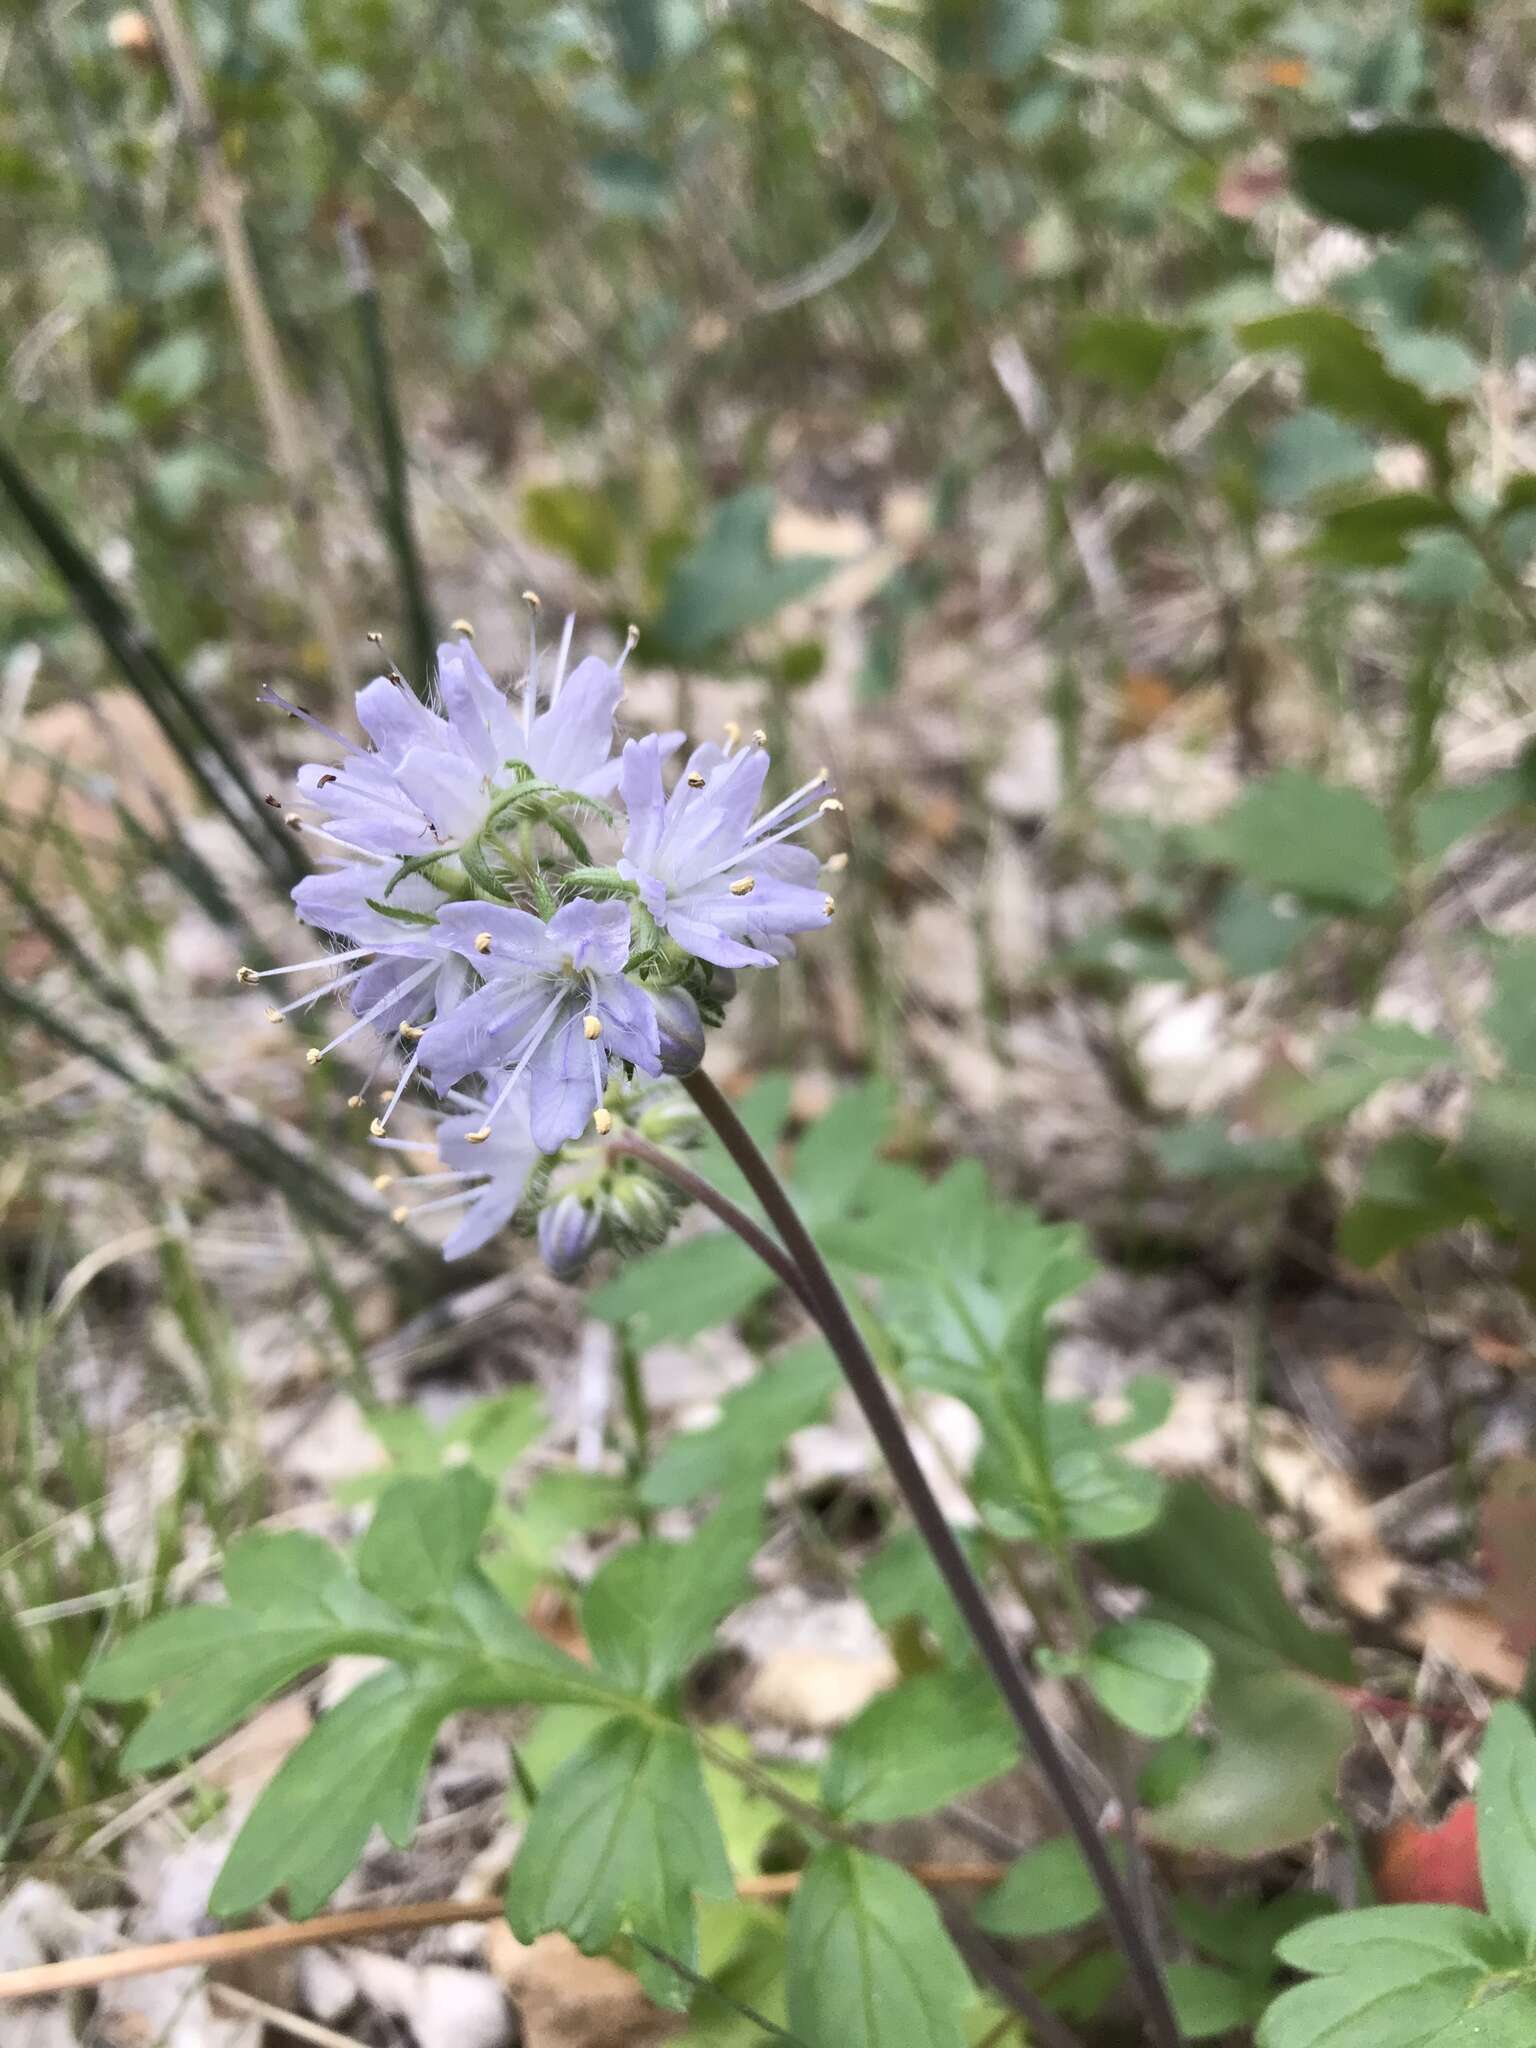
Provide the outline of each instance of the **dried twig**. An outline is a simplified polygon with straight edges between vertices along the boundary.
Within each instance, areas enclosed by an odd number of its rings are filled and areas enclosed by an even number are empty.
[[[437,1900],[349,1910],[306,1920],[127,1948],[103,1955],[77,1958],[0,1973],[0,2002],[92,1988],[109,1981],[191,1967],[204,1968],[271,1952],[499,1918],[505,1910],[502,1899]],[[910,1874],[929,1886],[990,1886],[1002,1881],[1006,1864],[931,1862],[910,1865]],[[797,1871],[743,1878],[737,1882],[737,1896],[746,1899],[773,1899],[791,1895],[800,1881]]]

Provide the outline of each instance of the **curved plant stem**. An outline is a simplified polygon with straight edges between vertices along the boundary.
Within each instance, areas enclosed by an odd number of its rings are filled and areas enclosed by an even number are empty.
[[[690,1198],[705,1207],[738,1236],[794,1295],[813,1318],[820,1321],[817,1307],[799,1267],[773,1238],[747,1213],[704,1178],[677,1158],[634,1132],[626,1131],[614,1137],[607,1149],[643,1162]]]
[[[909,1510],[985,1664],[1057,1804],[1102,1897],[1111,1927],[1141,1998],[1150,2037],[1161,2048],[1182,2048],[1183,2041],[1156,1955],[1125,1886],[1031,1686],[914,1453],[897,1410],[847,1306],[811,1236],[772,1167],[712,1080],[700,1070],[683,1084],[758,1198],[801,1274],[812,1313],[823,1330]]]

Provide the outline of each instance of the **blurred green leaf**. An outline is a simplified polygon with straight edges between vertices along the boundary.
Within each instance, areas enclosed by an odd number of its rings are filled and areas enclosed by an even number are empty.
[[[825,1418],[840,1374],[826,1344],[812,1341],[764,1363],[756,1377],[724,1398],[718,1421],[703,1429],[676,1434],[666,1443],[639,1486],[641,1499],[653,1507],[680,1506],[709,1493],[762,1485],[793,1433]]]
[[[1158,1739],[1172,1736],[1185,1726],[1205,1699],[1213,1668],[1212,1656],[1204,1644],[1186,1630],[1164,1622],[1142,1617],[1103,1626],[1093,1638],[1084,1666],[1084,1679],[1103,1708],[1125,1727],[1144,1737]]]
[[[429,1609],[447,1599],[476,1556],[495,1495],[491,1483],[467,1465],[430,1477],[399,1477],[383,1492],[358,1554],[358,1575],[365,1587],[411,1612]]]
[[[1254,2022],[1269,2001],[1266,1988],[1231,1972],[1205,1964],[1175,1961],[1165,1967],[1168,1987],[1180,2027],[1190,2042],[1228,2035]]]
[[[1362,1268],[1372,1267],[1389,1255],[1444,1230],[1454,1228],[1471,1219],[1492,1217],[1487,1195],[1472,1174],[1436,1140],[1416,1132],[1400,1132],[1382,1143],[1367,1163],[1360,1194],[1338,1222],[1337,1247],[1342,1257]]]
[[[1484,1015],[1484,1025],[1498,1046],[1510,1069],[1517,1075],[1536,1076],[1536,939],[1515,940],[1500,949],[1495,959],[1493,994]]]
[[[1101,1917],[1103,1902],[1079,1847],[1065,1835],[1045,1843],[1014,1861],[1003,1881],[979,1900],[974,1918],[983,1931],[1011,1938],[1030,1938],[1072,1931]],[[1117,1863],[1123,1863],[1123,1854],[1117,1844],[1112,1848]]]
[[[971,1636],[919,1532],[907,1529],[890,1536],[863,1568],[857,1585],[875,1622],[890,1635],[905,1621],[918,1620],[924,1625],[947,1660],[958,1664],[971,1652]],[[979,1538],[974,1530],[956,1528],[953,1533],[975,1569],[981,1561]]]
[[[168,411],[184,405],[201,391],[211,375],[212,357],[208,342],[201,334],[189,331],[169,337],[135,362],[124,390],[130,402]]]
[[[1375,451],[1372,442],[1354,426],[1330,412],[1311,407],[1278,424],[1269,434],[1260,453],[1257,475],[1260,491],[1272,503],[1287,507],[1301,504],[1319,493],[1364,480],[1373,473]]]
[[[775,493],[768,487],[748,489],[717,505],[709,531],[675,568],[648,641],[649,651],[658,658],[685,661],[701,658],[749,627],[762,623],[788,604],[809,594],[837,565],[833,558],[809,555],[779,559],[771,553],[770,536]]]
[[[1000,1777],[1020,1761],[1018,1734],[990,1678],[975,1667],[923,1673],[876,1697],[834,1737],[821,1782],[821,1799],[836,1816],[850,1823],[887,1822],[926,1814]]]
[[[1454,527],[1454,513],[1448,505],[1428,493],[1404,492],[1373,497],[1327,511],[1307,551],[1313,559],[1338,567],[1365,569],[1400,567],[1409,560],[1410,543],[1428,530]]]
[[[1248,322],[1237,331],[1242,346],[1256,353],[1284,351],[1300,358],[1309,402],[1363,428],[1412,440],[1428,450],[1438,465],[1446,462],[1449,406],[1426,397],[1415,385],[1390,373],[1374,340],[1358,324],[1331,308],[1307,307]]]
[[[1403,233],[1431,208],[1455,214],[1480,244],[1489,261],[1506,272],[1518,268],[1523,248],[1527,206],[1525,181],[1506,154],[1482,136],[1432,122],[1392,122],[1303,139],[1291,147],[1291,177],[1297,196],[1317,213],[1368,233]]]
[[[756,1500],[728,1503],[705,1522],[687,1545],[648,1540],[618,1550],[599,1570],[587,1590],[582,1607],[583,1629],[597,1665],[622,1691],[648,1699],[661,1699],[710,1646],[716,1624],[749,1590],[749,1566],[761,1540],[761,1504]]]
[[[1383,910],[1398,892],[1397,862],[1385,813],[1357,790],[1324,783],[1298,770],[1283,769],[1251,787],[1216,828],[1215,839],[1228,862],[1250,880],[1274,890],[1286,890],[1311,901],[1369,912]]]
[[[1096,314],[1081,317],[1069,327],[1065,342],[1067,363],[1080,375],[1111,384],[1132,395],[1145,394],[1159,380],[1176,351],[1189,340],[1196,330],[1140,316]]]
[[[583,573],[599,581],[612,577],[619,564],[623,530],[610,497],[601,489],[570,483],[531,486],[523,496],[523,513],[530,540],[572,561]]]

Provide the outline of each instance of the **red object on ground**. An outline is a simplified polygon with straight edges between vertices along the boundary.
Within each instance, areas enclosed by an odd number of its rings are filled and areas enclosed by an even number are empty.
[[[1382,1904],[1422,1903],[1460,1905],[1482,1910],[1485,1903],[1478,1867],[1475,1806],[1469,1799],[1456,1805],[1438,1826],[1426,1828],[1410,1820],[1399,1821],[1385,1831],[1378,1845],[1374,1875],[1379,1898]]]

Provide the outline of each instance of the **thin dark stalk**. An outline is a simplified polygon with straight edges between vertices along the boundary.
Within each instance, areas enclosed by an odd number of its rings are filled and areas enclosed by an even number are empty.
[[[1081,2048],[1077,2036],[1014,1967],[1005,1962],[976,1927],[959,1913],[946,1910],[942,1918],[958,1950],[977,1978],[981,1979],[1027,2021],[1030,2041],[1042,2048]]]
[[[702,1176],[674,1156],[635,1133],[626,1131],[613,1139],[608,1151],[634,1157],[671,1182],[679,1191],[706,1208],[731,1229],[799,1300],[813,1319],[820,1320],[815,1301],[800,1271],[782,1247],[747,1213]]]
[[[1150,2033],[1159,2048],[1182,2048],[1183,2040],[1156,1954],[1047,1719],[913,1451],[898,1412],[852,1316],[815,1243],[767,1159],[711,1079],[700,1070],[683,1084],[757,1197],[802,1275],[819,1322],[914,1520],[980,1654],[1058,1806],[1101,1895],[1111,1927],[1139,1993]]]
[[[437,634],[415,531],[410,499],[410,470],[377,283],[362,234],[353,221],[343,215],[337,231],[342,260],[356,316],[383,468],[383,489],[378,500],[379,514],[396,561],[413,660],[413,681],[418,693],[426,691],[433,664]]]
[[[150,711],[206,794],[271,874],[286,886],[306,872],[306,864],[276,813],[263,804],[231,742],[216,727],[153,638],[128,612],[94,563],[7,450],[0,445],[0,486],[20,519],[54,567],[111,660]]]

